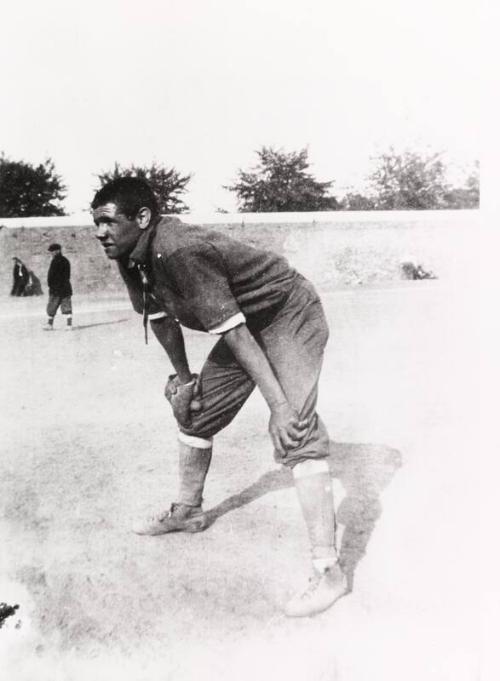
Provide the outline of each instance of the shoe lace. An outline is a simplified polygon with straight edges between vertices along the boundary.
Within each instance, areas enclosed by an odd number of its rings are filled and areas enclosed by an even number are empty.
[[[153,523],[161,523],[170,518],[171,518],[175,515],[177,510],[181,508],[184,505],[178,502],[173,502],[170,507],[170,509],[152,515],[148,518],[148,522]]]
[[[301,600],[307,600],[311,598],[316,590],[324,574],[315,571],[308,579],[308,584],[304,591],[298,594],[297,598]]]
[[[174,510],[174,504],[172,504],[169,510],[158,512],[160,513],[152,514],[147,518],[147,522],[152,523],[160,523],[164,521],[168,518],[171,517]]]

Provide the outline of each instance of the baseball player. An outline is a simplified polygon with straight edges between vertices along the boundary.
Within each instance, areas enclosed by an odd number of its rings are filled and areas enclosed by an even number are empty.
[[[335,515],[328,461],[328,434],[316,410],[319,378],[328,329],[320,300],[312,285],[289,265],[285,259],[273,253],[251,247],[222,234],[186,224],[171,216],[160,218],[156,197],[148,184],[142,179],[126,177],[111,181],[97,192],[91,204],[98,237],[108,258],[116,261],[129,293],[134,310],[142,315],[147,339],[148,323],[166,352],[175,372],[168,380],[165,393],[178,424],[179,468],[179,492],[171,507],[134,528],[139,534],[156,535],[175,531],[198,532],[209,525],[202,508],[203,489],[211,461],[214,436],[231,422],[257,385],[270,410],[269,430],[276,460],[291,469],[311,544],[312,576],[308,587],[284,607],[288,616],[311,616],[328,608],[347,591],[346,580],[339,565],[335,542]],[[184,345],[182,326],[219,336],[198,375],[192,374]]]

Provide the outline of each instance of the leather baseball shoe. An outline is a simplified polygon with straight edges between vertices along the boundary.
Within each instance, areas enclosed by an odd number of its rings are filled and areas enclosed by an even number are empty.
[[[172,503],[170,510],[152,516],[143,521],[138,523],[133,527],[133,531],[138,534],[154,536],[166,533],[179,531],[195,533],[205,530],[208,525],[208,520],[206,516],[203,512],[201,506],[190,506],[180,503]]]
[[[346,593],[348,589],[346,577],[337,563],[325,571],[320,572],[315,569],[309,581],[309,586],[305,591],[293,597],[286,605],[284,609],[285,614],[290,617],[302,617],[313,616],[324,611],[330,607],[341,597]]]

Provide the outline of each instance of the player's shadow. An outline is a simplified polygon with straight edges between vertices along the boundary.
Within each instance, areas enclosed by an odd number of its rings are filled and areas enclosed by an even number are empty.
[[[99,322],[90,324],[80,325],[73,325],[73,331],[78,331],[86,329],[100,326],[104,325],[108,325],[122,323],[130,320],[127,318],[120,319],[111,321]]]
[[[350,590],[352,589],[354,573],[357,565],[365,554],[372,533],[382,510],[380,495],[402,464],[402,457],[399,451],[383,445],[340,443],[330,441],[329,462],[332,476],[340,481],[345,491],[345,495],[337,510],[337,521],[343,531],[340,548],[340,561],[347,576]],[[290,469],[283,468],[265,473],[256,482],[237,494],[233,495],[205,513],[210,525],[225,514],[247,504],[268,493],[293,486],[293,479]]]
[[[330,442],[330,463],[333,478],[339,479],[345,491],[345,495],[338,508],[337,515],[338,524],[343,527],[343,531],[340,548],[340,562],[347,576],[349,588],[352,589],[354,573],[357,565],[365,554],[371,535],[382,512],[380,493],[388,486],[396,472],[402,466],[402,455],[398,450],[383,445],[339,443]]]

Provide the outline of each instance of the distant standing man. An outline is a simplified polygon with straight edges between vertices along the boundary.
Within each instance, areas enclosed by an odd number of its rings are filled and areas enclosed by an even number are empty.
[[[276,461],[291,469],[310,540],[313,570],[310,586],[286,604],[285,613],[290,616],[311,616],[326,609],[346,592],[346,579],[339,565],[335,542],[335,516],[328,460],[329,442],[327,431],[316,411],[319,378],[328,328],[319,297],[311,284],[282,257],[235,240],[220,233],[184,223],[176,218],[160,216],[154,192],[145,181],[131,177],[115,179],[97,192],[92,203],[96,234],[108,258],[116,261],[135,310],[142,315],[147,332],[148,320],[157,339],[165,350],[176,373],[169,378],[165,393],[178,424],[180,486],[177,497],[170,508],[141,523],[135,530],[140,534],[155,535],[176,531],[195,532],[206,529],[208,521],[202,507],[204,483],[210,465],[213,437],[231,422],[257,385],[270,409],[269,429]],[[181,325],[219,336],[198,377],[191,372],[186,354]]]
[[[14,263],[13,270],[13,283],[12,290],[10,295],[18,297],[24,295],[25,289],[28,283],[29,279],[29,274],[28,270],[20,258],[14,256],[13,259]]]
[[[69,260],[62,255],[62,247],[59,243],[54,243],[49,246],[48,250],[52,255],[52,260],[48,272],[47,281],[49,289],[49,300],[47,306],[47,323],[44,330],[53,330],[54,320],[56,313],[60,307],[62,313],[66,318],[66,330],[72,330],[72,288],[70,280],[71,272],[71,268]]]

